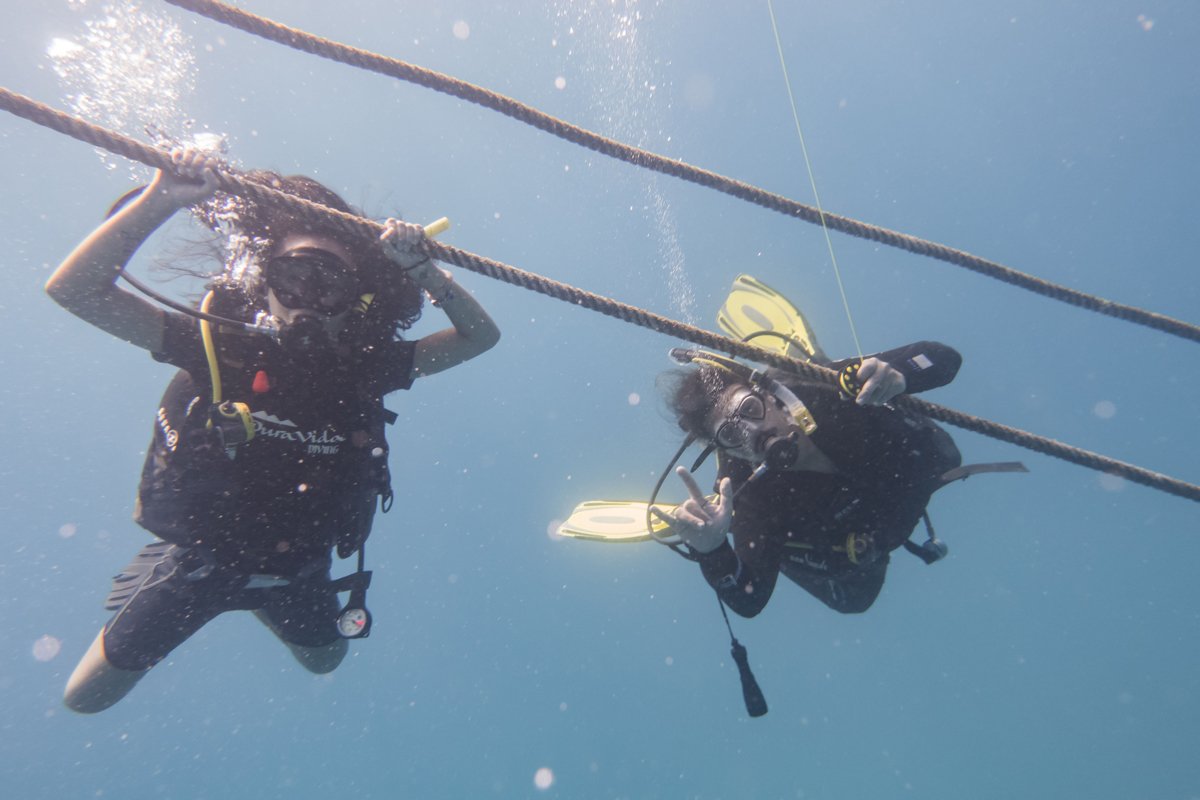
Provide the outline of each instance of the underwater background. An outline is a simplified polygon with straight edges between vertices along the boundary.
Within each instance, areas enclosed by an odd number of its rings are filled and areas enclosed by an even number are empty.
[[[883,593],[868,614],[841,617],[785,581],[759,618],[732,620],[772,709],[765,718],[747,718],[719,612],[696,567],[655,544],[608,545],[556,538],[555,525],[585,498],[644,499],[681,438],[654,390],[673,339],[456,269],[502,328],[503,341],[484,357],[389,397],[395,509],[377,519],[368,551],[374,631],[332,676],[310,676],[249,613],[226,614],[201,630],[110,711],[86,718],[61,707],[64,681],[103,623],[108,581],[149,538],[129,517],[157,400],[173,370],[59,310],[41,290],[52,269],[148,171],[6,113],[0,116],[0,239],[7,249],[1,305],[0,784],[12,798],[896,798],[1200,798],[1200,518],[1195,503],[953,428],[965,461],[1024,460],[1030,474],[979,476],[938,493],[929,510],[951,556],[932,567],[897,551]],[[952,3],[929,0],[776,1],[776,19],[818,188],[826,210],[950,245],[1074,288],[1195,323],[1200,320],[1194,232],[1200,179],[1200,4],[1180,0]],[[444,242],[715,331],[714,315],[735,275],[747,271],[779,289],[804,310],[833,357],[856,351],[820,228],[598,155],[461,100],[291,50],[158,2],[8,2],[0,29],[3,86],[71,111],[152,142],[147,126],[172,135],[223,134],[234,164],[316,176],[372,216],[453,220]],[[481,85],[598,132],[809,203],[813,201],[765,2],[555,0],[542,3],[246,0],[248,11]],[[930,338],[955,346],[966,360],[956,380],[925,399],[1195,482],[1200,364],[1195,343],[1066,306],[945,264],[834,233],[833,244],[864,353]],[[182,214],[134,260],[141,276],[199,232]],[[413,335],[444,327],[444,316],[429,307]],[[187,298],[197,287],[177,280],[157,285]]]

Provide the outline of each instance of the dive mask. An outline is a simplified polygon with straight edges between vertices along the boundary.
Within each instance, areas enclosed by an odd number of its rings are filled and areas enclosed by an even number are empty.
[[[731,403],[732,409],[725,417],[723,422],[716,428],[713,440],[722,448],[735,449],[752,444],[758,423],[762,423],[766,415],[765,401],[750,389],[741,390],[741,399],[735,403]]]
[[[800,436],[810,436],[818,425],[806,406],[791,389],[762,371],[754,369],[731,358],[704,350],[674,347],[668,354],[678,364],[694,364],[722,370],[748,386],[729,399],[723,420],[707,433],[710,444],[693,464],[693,473],[715,448],[733,450],[747,445],[762,450],[763,460],[755,468],[750,479],[738,491],[767,472],[790,469],[800,458]],[[784,410],[789,419],[785,429],[771,430],[765,426],[768,402],[775,402]],[[682,447],[675,460],[682,454]]]
[[[747,389],[714,432],[712,438],[715,444],[725,448],[734,449],[746,443],[756,423],[763,421],[766,415],[766,402],[773,400],[783,408],[798,431],[810,436],[817,428],[816,421],[805,405],[792,390],[763,371],[754,369],[731,358],[704,350],[674,347],[669,353],[672,360],[680,364],[694,364],[722,370],[747,385]]]
[[[795,465],[799,459],[799,437],[810,429],[801,427],[801,420],[790,414],[789,424],[782,428],[766,425],[767,402],[777,402],[780,408],[788,410],[787,403],[773,395],[768,399],[761,396],[758,389],[748,387],[738,390],[727,403],[728,412],[712,434],[711,441],[723,449],[732,450],[744,448],[763,451],[763,463],[771,470],[786,470]]]
[[[267,260],[265,272],[267,285],[282,305],[288,308],[309,310],[328,316],[335,316],[349,310],[357,300],[359,292],[358,280],[352,268],[335,254],[316,248],[302,248]]]

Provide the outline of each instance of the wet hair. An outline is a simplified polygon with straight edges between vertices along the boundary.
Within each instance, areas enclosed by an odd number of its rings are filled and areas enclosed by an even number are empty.
[[[253,299],[260,308],[265,305],[266,289],[258,271],[236,270],[235,259],[251,259],[259,263],[287,236],[300,234],[322,236],[337,240],[349,251],[359,283],[359,293],[374,293],[374,298],[357,334],[360,339],[388,341],[413,325],[421,315],[423,291],[388,259],[379,240],[369,235],[350,236],[335,223],[298,216],[282,206],[241,198],[233,204],[231,213],[224,218],[212,213],[205,220],[211,228],[241,237],[245,253],[232,252],[224,274],[217,284],[234,284],[246,299]],[[351,206],[336,193],[314,179],[301,175],[285,176],[266,170],[254,170],[243,175],[248,180],[346,213],[362,216],[361,212]]]
[[[744,381],[724,369],[703,366],[698,368],[668,370],[659,375],[656,384],[677,424],[685,432],[707,438],[709,434],[706,429],[708,417],[730,387],[745,385]]]
[[[360,346],[368,349],[398,337],[420,318],[425,293],[389,261],[379,240],[369,235],[348,236],[338,224],[294,216],[287,209],[218,191],[210,200],[190,210],[215,236],[206,242],[191,241],[189,251],[181,251],[169,260],[160,260],[156,265],[166,273],[203,279],[214,292],[212,313],[250,322],[266,305],[266,289],[260,267],[274,247],[290,234],[324,235],[341,243],[350,254],[359,283],[358,294],[374,294],[366,314],[356,315],[348,326]],[[243,178],[349,214],[364,216],[330,189],[308,176],[283,176],[267,169],[244,173]],[[121,195],[106,212],[106,219],[112,217],[147,190],[144,184]],[[206,262],[216,255],[224,264],[219,274],[188,265],[201,259]]]

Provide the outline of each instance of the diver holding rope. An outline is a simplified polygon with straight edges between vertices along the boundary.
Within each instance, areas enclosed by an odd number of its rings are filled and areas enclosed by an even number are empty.
[[[314,673],[332,672],[348,652],[348,639],[365,637],[370,629],[363,555],[377,503],[385,512],[392,503],[385,425],[395,417],[383,407],[383,396],[477,356],[496,345],[500,332],[482,306],[423,252],[423,227],[388,219],[381,239],[351,239],[336,228],[302,221],[277,208],[243,199],[232,224],[241,242],[214,280],[198,314],[165,310],[114,285],[134,253],[152,233],[182,208],[201,206],[215,196],[218,160],[194,148],[173,149],[174,172],[159,170],[147,188],[122,199],[106,221],[69,255],[46,284],[50,297],[77,316],[179,368],[161,400],[138,491],[135,520],[161,540],[146,546],[115,580],[106,607],[115,612],[70,676],[63,701],[74,711],[93,714],[114,704],[171,651],[221,612],[250,609]],[[356,213],[338,195],[310,178],[257,171],[246,178],[347,213]],[[426,296],[446,314],[452,326],[410,342],[400,335],[418,319]],[[358,572],[334,581],[330,576],[334,549],[342,559],[358,553]],[[347,591],[351,601],[341,608],[337,593]]]

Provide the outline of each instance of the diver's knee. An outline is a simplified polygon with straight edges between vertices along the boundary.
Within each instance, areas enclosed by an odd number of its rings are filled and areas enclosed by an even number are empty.
[[[315,674],[326,674],[335,670],[344,659],[348,652],[349,643],[347,639],[339,638],[328,645],[317,647],[306,647],[289,644],[289,648],[298,662],[306,669]]]
[[[133,671],[120,669],[109,662],[104,649],[104,633],[102,629],[69,678],[64,694],[63,701],[66,707],[79,713],[90,714],[99,712],[109,708],[128,694],[148,670]]]
[[[858,602],[850,603],[838,606],[834,606],[835,610],[842,614],[848,615],[863,614],[870,608],[873,603],[873,599],[865,602]]]

